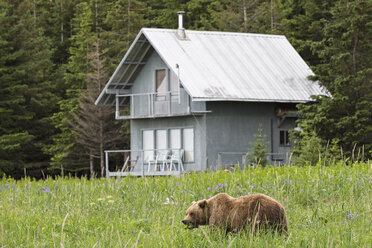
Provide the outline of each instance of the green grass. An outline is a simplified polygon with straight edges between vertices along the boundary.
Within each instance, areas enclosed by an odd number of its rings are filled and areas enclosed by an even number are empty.
[[[110,180],[102,179],[89,180],[85,178],[48,179],[44,181],[1,179],[0,184],[0,247],[371,247],[372,241],[372,182],[372,163],[358,163],[346,167],[340,164],[328,167],[290,167],[248,168],[243,171],[198,173],[189,174],[178,177],[135,178],[131,177]],[[225,192],[235,197],[253,193],[264,193],[280,201],[286,209],[290,232],[289,236],[267,233],[260,233],[253,235],[248,231],[237,234],[231,233],[227,235],[219,231],[212,231],[206,226],[188,231],[181,222],[187,209],[192,201],[210,197],[219,192]],[[169,197],[170,204],[164,204]],[[222,183],[223,187],[215,188]]]

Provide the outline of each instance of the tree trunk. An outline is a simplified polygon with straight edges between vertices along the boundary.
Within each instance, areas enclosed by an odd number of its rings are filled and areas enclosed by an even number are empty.
[[[273,32],[274,27],[274,23],[273,8],[273,0],[271,0],[270,5],[270,7],[271,11],[270,9],[271,21],[271,32]]]
[[[90,161],[90,177],[93,178],[94,178],[95,175],[94,170],[94,157],[92,149],[90,149],[89,157]]]
[[[64,36],[63,31],[64,33],[63,16],[63,0],[61,0],[60,4],[60,8],[61,24],[60,31],[61,39],[62,44],[64,41]]]
[[[130,27],[131,23],[129,22],[131,22],[130,18],[131,6],[131,2],[132,1],[128,0],[127,11],[128,18],[127,21],[127,49],[129,48],[130,40],[129,38],[130,34]]]
[[[103,122],[102,117],[103,113],[101,112],[103,111],[102,108],[99,112],[100,120],[99,130],[100,134],[100,153],[100,159],[101,173],[101,177],[104,177],[105,175],[105,164],[104,147],[104,137]]]
[[[100,159],[101,173],[101,177],[104,177],[105,175],[105,159],[103,145],[101,142],[100,147]]]

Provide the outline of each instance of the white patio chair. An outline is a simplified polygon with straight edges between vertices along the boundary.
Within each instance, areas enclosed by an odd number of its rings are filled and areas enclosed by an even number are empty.
[[[152,171],[156,171],[156,168],[158,159],[158,155],[154,155],[156,156],[151,156],[153,157],[149,159],[148,162],[148,172]],[[152,167],[154,168],[151,168]]]
[[[169,169],[171,172],[174,167],[175,172],[177,169],[176,164],[178,164],[178,166],[181,166],[181,171],[184,171],[183,163],[182,162],[184,154],[184,150],[183,149],[179,150],[173,150],[172,152],[172,156],[171,156]]]
[[[162,150],[158,152],[158,155],[156,164],[160,164],[160,170],[163,171],[164,171],[167,166],[169,162],[169,150]]]

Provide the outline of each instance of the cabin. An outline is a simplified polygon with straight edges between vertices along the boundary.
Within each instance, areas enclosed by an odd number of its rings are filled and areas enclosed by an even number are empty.
[[[239,164],[247,164],[247,156],[260,126],[268,144],[268,158],[271,164],[282,164],[288,162],[292,143],[289,139],[288,131],[295,128],[298,115],[296,104],[311,101],[310,95],[326,94],[319,84],[308,79],[314,73],[291,45],[285,36],[280,35],[184,30],[182,22],[182,13],[180,13],[178,30],[145,28],[141,29],[134,41],[97,99],[95,105],[111,105],[116,107],[115,119],[120,120],[130,120],[131,150],[120,150],[106,151],[106,176],[120,176],[133,175],[137,176],[178,175],[184,172],[213,170]],[[121,153],[121,162],[112,162],[113,156]]]

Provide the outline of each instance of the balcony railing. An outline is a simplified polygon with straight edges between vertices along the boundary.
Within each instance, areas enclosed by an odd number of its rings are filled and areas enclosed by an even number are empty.
[[[121,95],[116,95],[116,119],[132,119],[139,118],[160,117],[175,116],[188,115],[192,113],[198,113],[205,112],[205,103],[201,102],[192,102],[189,96],[183,88],[179,91],[173,92],[170,91],[161,93],[156,92],[148,93],[144,93]],[[129,98],[130,106],[130,111],[129,115],[121,115],[120,111],[119,104],[122,98]]]

